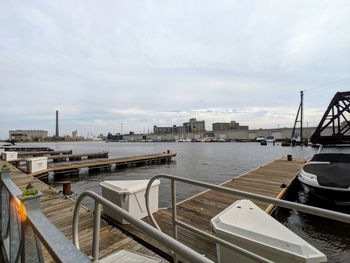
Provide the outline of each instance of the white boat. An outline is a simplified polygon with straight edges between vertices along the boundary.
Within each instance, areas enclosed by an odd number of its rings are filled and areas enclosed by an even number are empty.
[[[350,204],[350,154],[340,153],[320,153],[314,155],[312,159],[302,168],[298,175],[298,179],[310,189],[313,194],[324,199],[334,202],[337,204]]]
[[[6,147],[14,145],[14,143],[10,141],[4,141],[0,140],[0,147]]]
[[[274,136],[267,136],[266,139],[267,144],[268,143],[272,143],[276,141],[275,140]]]
[[[255,141],[260,142],[266,139],[264,138],[266,137],[261,136],[259,138],[258,136],[255,140]]]

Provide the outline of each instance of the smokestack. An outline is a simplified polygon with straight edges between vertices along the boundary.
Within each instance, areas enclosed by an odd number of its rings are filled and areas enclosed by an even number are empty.
[[[59,122],[58,117],[59,119],[58,114],[58,110],[56,110],[56,137],[59,137]]]

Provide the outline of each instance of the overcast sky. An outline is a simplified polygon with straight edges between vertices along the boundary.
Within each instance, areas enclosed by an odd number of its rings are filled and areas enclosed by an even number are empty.
[[[55,110],[59,109],[61,134],[70,134],[76,128],[81,135],[120,132],[123,121],[123,131],[147,132],[154,125],[161,126],[178,125],[192,117],[206,121],[207,129],[211,129],[211,122],[235,120],[252,128],[281,127],[292,127],[299,102],[300,90],[305,90],[305,121],[309,126],[317,125],[330,100],[337,91],[350,90],[350,1],[188,1],[12,1],[0,0],[0,79],[1,99],[0,122],[0,138],[8,138],[8,129],[45,129],[52,135],[55,129]]]

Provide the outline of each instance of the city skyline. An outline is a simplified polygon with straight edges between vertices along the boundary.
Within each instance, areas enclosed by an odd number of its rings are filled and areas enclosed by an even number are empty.
[[[210,129],[212,122],[227,122],[233,120],[252,128],[292,127],[299,103],[299,91],[305,90],[304,123],[316,127],[335,92],[349,90],[350,74],[350,5],[345,1],[308,1],[302,4],[294,1],[223,1],[219,4],[208,1],[184,1],[168,2],[148,1],[78,2],[74,4],[69,1],[34,2],[0,2],[0,17],[5,27],[0,28],[2,39],[0,43],[0,85],[2,96],[2,109],[0,113],[0,138],[6,138],[10,129],[43,129],[55,134],[55,110],[60,111],[60,134],[68,134],[77,129],[81,135],[120,132],[123,122],[123,133],[130,131],[137,133],[152,130],[153,125],[162,126],[178,125],[192,118],[206,121],[206,128]]]

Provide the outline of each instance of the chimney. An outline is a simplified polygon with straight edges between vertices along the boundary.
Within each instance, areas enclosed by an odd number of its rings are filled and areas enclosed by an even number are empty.
[[[56,137],[59,137],[59,125],[58,114],[58,110],[56,110]]]

